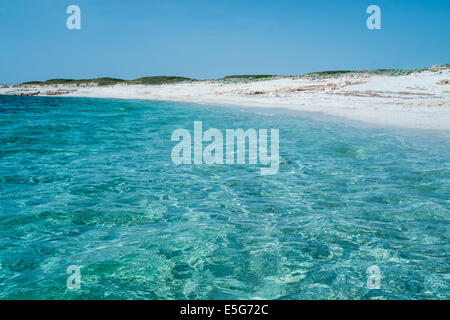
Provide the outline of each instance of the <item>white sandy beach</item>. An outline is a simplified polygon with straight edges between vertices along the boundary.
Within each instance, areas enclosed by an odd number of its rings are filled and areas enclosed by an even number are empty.
[[[33,95],[56,95],[76,97],[112,98],[162,100],[211,104],[236,105],[258,107],[284,108],[303,111],[316,112],[374,124],[411,128],[441,130],[450,131],[450,67],[438,67],[404,76],[388,76],[370,75],[366,73],[354,73],[334,78],[316,79],[305,77],[283,77],[267,80],[234,83],[215,80],[165,85],[134,85],[92,86],[80,87],[65,85],[52,86],[30,85],[9,86],[0,88],[0,94]]]

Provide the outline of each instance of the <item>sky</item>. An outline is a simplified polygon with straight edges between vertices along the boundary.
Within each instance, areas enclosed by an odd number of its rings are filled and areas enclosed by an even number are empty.
[[[365,70],[381,68],[418,68],[441,64],[450,63],[450,0],[444,0],[271,0],[37,0],[0,0],[0,83],[8,84],[34,80],[44,80],[56,78],[69,78],[74,79],[104,77],[132,79],[144,76],[167,75],[205,79],[237,74],[269,74],[294,75],[317,71],[336,70]],[[365,23],[369,16],[366,12],[368,5],[378,5],[381,10],[381,30],[369,30]],[[71,5],[78,5],[81,10],[81,30],[68,30],[66,8]]]

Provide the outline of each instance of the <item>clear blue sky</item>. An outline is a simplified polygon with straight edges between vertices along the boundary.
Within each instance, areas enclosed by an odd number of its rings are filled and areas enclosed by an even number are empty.
[[[235,74],[301,74],[314,71],[351,69],[408,68],[450,63],[450,0],[375,0],[371,1],[351,0],[222,0],[12,0],[0,0],[0,83],[13,83],[54,78],[88,78],[108,76],[127,79],[155,75],[175,75],[199,78],[212,78]],[[380,6],[382,13],[382,30],[367,30],[366,25],[366,8],[373,3]],[[68,30],[66,26],[66,8],[73,3],[80,6],[82,13],[82,30]]]

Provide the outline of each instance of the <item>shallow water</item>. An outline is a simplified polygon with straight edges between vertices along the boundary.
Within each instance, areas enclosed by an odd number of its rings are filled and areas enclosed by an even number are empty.
[[[0,97],[0,299],[255,299],[446,299],[450,298],[449,275],[450,136],[442,134],[375,128],[358,128],[347,124],[313,120],[302,116],[258,113],[239,109],[166,102],[74,98]],[[170,139],[173,130],[184,127],[192,132],[194,120],[202,120],[204,128],[276,128],[280,129],[280,173],[261,177],[258,165],[175,166],[171,160],[171,150],[175,144]],[[73,291],[66,288],[66,268],[71,265],[81,266],[81,290]],[[377,265],[381,272],[381,290],[367,288],[367,267]]]

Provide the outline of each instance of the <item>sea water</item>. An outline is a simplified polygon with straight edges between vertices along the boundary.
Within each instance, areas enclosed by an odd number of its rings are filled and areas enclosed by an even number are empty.
[[[0,97],[0,299],[358,299],[450,299],[449,281],[450,137],[443,133],[405,131],[396,129],[362,127],[348,123],[318,120],[304,115],[260,112],[238,108],[155,101],[46,97]],[[256,165],[175,165],[171,159],[171,132],[182,127],[192,131],[194,121],[202,121],[204,126],[221,129],[279,129],[280,166],[277,175],[261,176]],[[67,285],[68,266],[80,266],[80,290],[71,290]],[[368,284],[372,267],[379,268],[379,288],[375,289]]]

